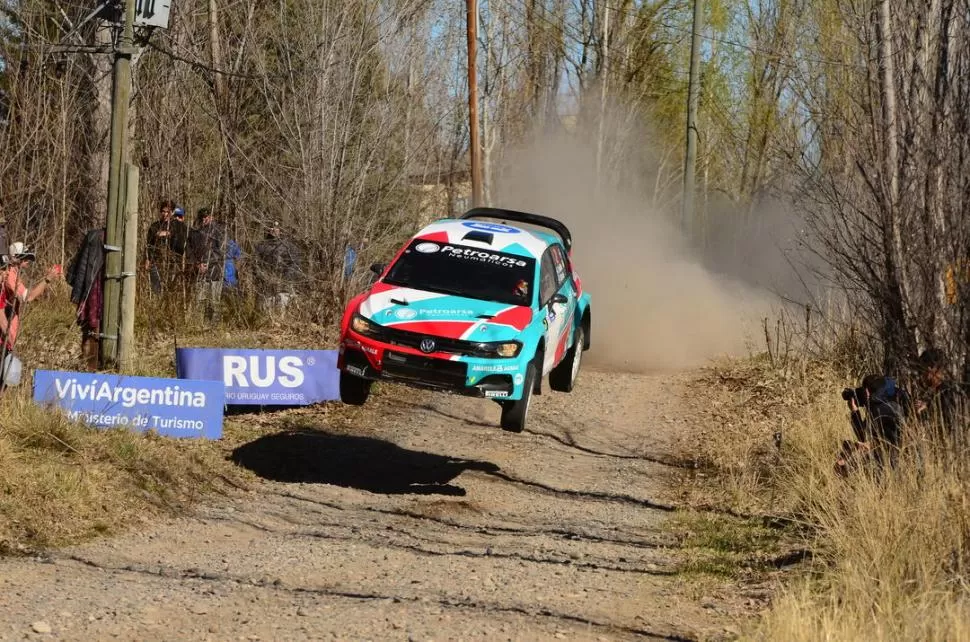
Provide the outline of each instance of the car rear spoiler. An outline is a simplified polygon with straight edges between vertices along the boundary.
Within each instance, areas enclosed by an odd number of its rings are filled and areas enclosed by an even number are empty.
[[[461,219],[477,219],[488,218],[528,224],[549,229],[555,232],[562,240],[567,252],[571,250],[572,241],[569,229],[561,222],[555,219],[541,215],[497,208],[479,207],[470,210],[461,216]]]

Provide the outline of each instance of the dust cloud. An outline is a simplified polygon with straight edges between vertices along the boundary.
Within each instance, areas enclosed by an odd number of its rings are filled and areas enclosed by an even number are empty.
[[[573,260],[585,288],[592,296],[592,349],[587,353],[588,361],[617,370],[640,372],[680,369],[702,365],[719,356],[748,354],[756,339],[760,319],[770,311],[772,298],[766,291],[709,270],[700,256],[690,250],[669,212],[656,211],[648,198],[621,189],[597,187],[594,151],[570,139],[547,140],[508,154],[506,164],[490,200],[494,206],[546,214],[564,221],[574,236]]]

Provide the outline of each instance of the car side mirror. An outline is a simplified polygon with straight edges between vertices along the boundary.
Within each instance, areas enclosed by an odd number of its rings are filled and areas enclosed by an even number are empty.
[[[374,273],[375,275],[380,276],[384,271],[386,267],[386,264],[380,263],[375,263],[370,266],[370,271]]]
[[[552,296],[551,303],[554,304],[559,304],[564,305],[568,303],[568,299],[563,293],[557,293]]]

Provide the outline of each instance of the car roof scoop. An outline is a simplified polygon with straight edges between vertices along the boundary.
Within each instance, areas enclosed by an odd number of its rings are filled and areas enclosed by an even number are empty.
[[[494,235],[492,233],[476,230],[467,233],[463,236],[463,240],[482,242],[486,244],[491,245],[494,239]]]

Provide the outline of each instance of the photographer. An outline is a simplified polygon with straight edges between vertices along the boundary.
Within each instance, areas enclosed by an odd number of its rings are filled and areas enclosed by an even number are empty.
[[[902,438],[901,433],[902,424],[909,415],[911,406],[908,395],[893,378],[882,375],[867,375],[859,388],[843,390],[842,397],[849,405],[851,422],[857,443],[844,442],[842,454],[837,463],[837,471],[845,474],[851,460],[858,459],[859,455],[870,457],[880,469],[887,463],[891,466],[896,465]]]

